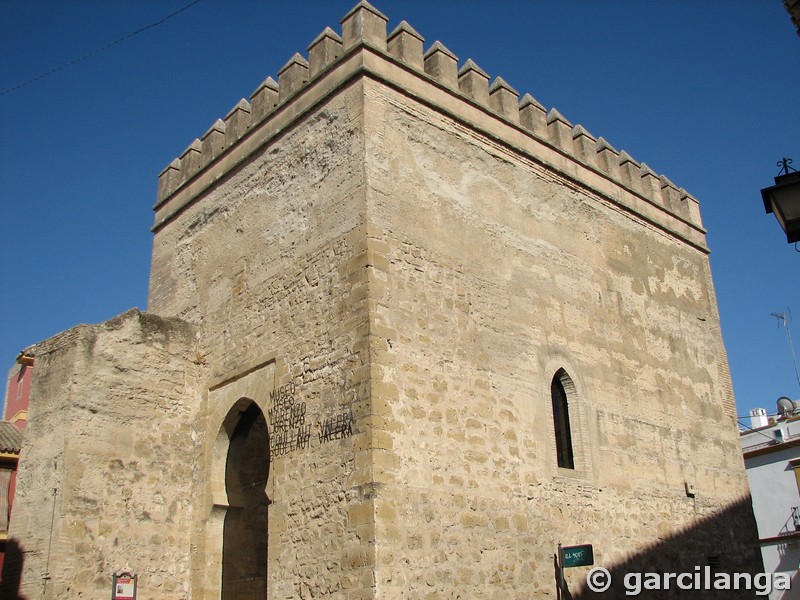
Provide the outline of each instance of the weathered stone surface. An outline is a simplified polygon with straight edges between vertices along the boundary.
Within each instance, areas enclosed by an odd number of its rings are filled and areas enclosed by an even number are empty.
[[[552,553],[557,543],[594,543],[599,565],[627,558],[679,531],[690,531],[699,519],[734,506],[735,519],[753,536],[746,505],[735,503],[747,495],[731,412],[730,387],[706,254],[626,216],[591,191],[574,189],[556,173],[539,168],[395,92],[373,83],[367,87],[368,207],[388,266],[374,290],[376,322],[388,347],[372,355],[383,385],[397,391],[381,394],[373,378],[372,401],[384,400],[393,453],[383,494],[395,511],[392,519],[378,520],[378,587],[392,597],[408,597],[410,589],[442,596],[457,590],[471,597],[537,597],[552,588]],[[560,367],[574,378],[576,393],[570,403],[577,468],[568,470],[556,467],[550,382]],[[706,556],[725,553],[746,569],[753,555],[744,543],[733,550],[721,535],[702,533],[709,537],[684,554],[705,565]],[[685,496],[684,481],[704,482],[695,499]],[[402,556],[407,579],[399,583],[393,563]],[[660,564],[665,570],[679,558],[672,547]],[[586,571],[568,574],[574,590]]]
[[[554,598],[553,557],[557,544],[593,543],[597,563],[620,570],[691,570],[713,556],[725,556],[725,571],[758,570],[755,536],[734,420],[734,407],[698,203],[685,192],[562,118],[500,81],[489,96],[488,79],[473,65],[462,71],[487,89],[458,85],[455,56],[436,42],[419,65],[419,42],[406,26],[385,46],[385,17],[364,1],[347,18],[342,52],[309,53],[321,70],[309,79],[300,59],[282,73],[280,106],[272,84],[264,106],[240,104],[225,122],[226,149],[186,180],[182,163],[166,172],[156,208],[148,313],[131,312],[99,326],[81,326],[37,346],[29,431],[47,444],[24,447],[13,533],[30,552],[23,575],[26,597],[101,597],[115,569],[140,573],[140,597],[211,599],[230,592],[226,587],[228,516],[244,511],[244,487],[255,486],[269,498],[265,530],[266,598]],[[263,414],[269,454],[263,478],[239,469],[244,459],[232,451],[247,411]],[[575,468],[558,467],[551,385],[562,369],[566,374]],[[574,568],[566,577],[577,598],[586,571]],[[51,519],[55,525],[52,550],[46,551]]]
[[[327,26],[324,31],[308,46],[309,55],[310,71],[309,73],[310,77],[314,77],[335,61],[342,54],[342,40],[335,32]]]
[[[309,62],[297,52],[282,69],[279,73],[279,100],[283,101],[290,97],[303,87],[308,82],[309,76]]]
[[[371,445],[356,453],[351,449],[356,440],[370,436],[367,291],[370,259],[365,252],[363,100],[360,84],[335,97],[306,118],[305,124],[262,150],[228,180],[155,234],[150,309],[161,314],[179,315],[200,325],[210,390],[207,412],[197,416],[207,423],[203,455],[210,468],[223,457],[210,445],[228,411],[242,396],[254,399],[268,418],[273,443],[280,436],[269,416],[276,408],[269,398],[274,389],[291,384],[293,403],[304,406],[302,422],[310,437],[297,447],[298,427],[290,427],[289,443],[274,448],[267,493],[272,501],[269,512],[270,597],[298,597],[306,588],[344,595],[370,589],[374,560],[365,562],[374,539],[372,520],[352,519],[352,509],[371,502],[367,489],[372,481]],[[218,570],[205,568],[206,563],[219,564],[219,528],[211,507],[224,505],[224,489],[217,478],[198,492],[197,515],[207,515],[196,522],[193,538],[198,558],[192,586],[196,598],[219,597]]]
[[[387,48],[390,54],[412,67],[420,71],[424,70],[423,49],[424,38],[405,21],[401,21],[395,30],[391,33],[387,39]]]
[[[25,557],[21,594],[27,598],[106,597],[113,572],[129,570],[140,574],[140,586],[155,598],[176,599],[188,597],[191,557],[186,551],[190,543],[188,524],[192,520],[191,483],[198,475],[197,464],[188,459],[199,451],[194,420],[200,401],[195,355],[196,339],[193,326],[177,319],[166,319],[133,310],[99,326],[79,326],[29,349],[36,356],[24,455],[20,465],[10,537],[19,540]]]
[[[485,105],[489,105],[489,75],[472,60],[472,59],[468,59],[458,72],[458,85],[461,92],[471,99],[481,104]]]
[[[386,51],[386,26],[388,18],[368,2],[365,0],[361,0],[341,21],[343,34],[342,35],[344,51],[358,44],[368,44],[379,50]]]
[[[451,52],[439,41],[435,41],[428,50],[424,53],[424,71],[432,77],[447,87],[454,88],[458,88],[458,78],[457,57]]]

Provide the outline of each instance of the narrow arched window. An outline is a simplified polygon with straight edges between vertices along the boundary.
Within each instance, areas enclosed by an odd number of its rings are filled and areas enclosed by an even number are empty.
[[[569,375],[561,368],[555,375],[551,384],[551,391],[555,436],[556,449],[558,466],[562,468],[574,469],[574,460],[569,410],[569,404],[563,381],[569,381]]]

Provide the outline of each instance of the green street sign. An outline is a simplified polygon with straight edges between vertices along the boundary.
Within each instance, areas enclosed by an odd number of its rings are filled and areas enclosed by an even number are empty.
[[[593,548],[591,544],[566,547],[562,547],[562,568],[578,567],[583,566],[589,566],[593,564]]]

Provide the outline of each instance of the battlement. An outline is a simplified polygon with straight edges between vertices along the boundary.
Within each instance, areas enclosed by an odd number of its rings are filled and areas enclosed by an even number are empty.
[[[624,151],[619,151],[601,137],[595,137],[581,125],[574,125],[554,108],[547,110],[528,92],[522,96],[501,77],[493,78],[469,58],[458,67],[458,57],[437,40],[425,50],[423,37],[404,20],[387,36],[388,18],[365,0],[361,0],[341,21],[341,36],[328,27],[309,45],[307,58],[297,52],[277,74],[278,82],[269,76],[252,94],[249,100],[241,99],[223,119],[217,120],[200,139],[195,139],[186,150],[159,174],[155,231],[178,209],[165,210],[165,204],[181,191],[192,197],[210,185],[267,139],[284,128],[308,108],[297,106],[302,96],[346,63],[352,63],[349,72],[338,81],[339,85],[353,76],[355,71],[367,71],[379,78],[383,73],[371,60],[352,61],[354,56],[363,51],[399,67],[473,109],[477,109],[506,126],[507,135],[495,128],[489,133],[518,148],[522,132],[531,158],[572,180],[588,187],[628,210],[674,234],[702,250],[706,250],[698,200]],[[453,112],[454,102],[428,103],[445,112]],[[200,183],[200,176],[217,163],[222,165]],[[269,134],[255,132],[269,126],[271,120],[278,120]]]

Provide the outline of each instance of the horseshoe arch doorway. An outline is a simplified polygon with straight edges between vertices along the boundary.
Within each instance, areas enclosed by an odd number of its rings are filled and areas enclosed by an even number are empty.
[[[257,404],[248,398],[241,398],[231,409],[225,419],[220,434],[229,440],[225,465],[225,489],[227,497],[227,505],[224,519],[222,541],[221,600],[265,600],[267,596],[267,565],[268,509],[270,502],[265,490],[270,468],[269,437],[265,416]]]

